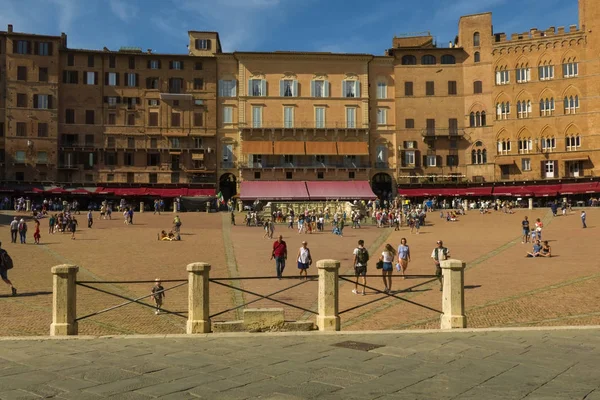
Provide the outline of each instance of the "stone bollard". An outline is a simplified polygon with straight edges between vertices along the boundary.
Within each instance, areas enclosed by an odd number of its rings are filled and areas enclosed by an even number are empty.
[[[78,325],[76,321],[76,281],[78,266],[65,264],[52,267],[53,281],[53,306],[52,323],[50,329],[50,336],[55,336],[78,335]]]
[[[145,212],[144,211],[144,206],[145,206],[144,202],[140,202],[139,211],[141,213]]]
[[[533,210],[533,199],[531,198],[528,199],[528,204],[529,210]]]
[[[177,207],[177,202],[175,201],[173,201],[172,207],[172,211],[173,213],[177,213],[178,212]]]
[[[206,213],[210,213],[210,202],[206,202]]]
[[[210,264],[198,262],[199,263],[192,263],[187,265],[188,277],[188,309],[187,334],[204,333],[211,333],[211,323],[209,313],[209,272],[211,268]]]
[[[318,308],[317,325],[320,331],[340,331],[339,303],[339,292],[338,277],[340,265],[340,261],[327,259],[317,261],[317,267],[319,276],[318,287]]]
[[[31,211],[31,200],[26,200],[26,211],[29,212]]]
[[[440,328],[445,329],[466,328],[466,321],[464,299],[464,271],[466,264],[459,260],[451,259],[440,262],[443,276],[443,290],[441,324]]]

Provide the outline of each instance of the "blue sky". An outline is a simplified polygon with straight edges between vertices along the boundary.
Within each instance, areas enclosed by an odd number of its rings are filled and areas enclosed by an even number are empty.
[[[0,0],[0,30],[6,30],[7,24],[13,23],[15,31],[59,35],[62,30],[68,34],[68,47],[101,49],[105,46],[113,50],[123,46],[135,46],[160,52],[186,53],[187,30],[219,31],[224,51],[263,51],[286,50],[349,52],[361,52],[379,55],[390,46],[393,36],[404,33],[430,31],[442,46],[454,38],[457,32],[458,18],[462,15],[489,11],[493,12],[494,32],[524,32],[533,27],[540,29],[577,24],[577,2],[573,0],[544,0],[544,12],[540,12],[539,0],[374,0],[368,1],[346,0]]]

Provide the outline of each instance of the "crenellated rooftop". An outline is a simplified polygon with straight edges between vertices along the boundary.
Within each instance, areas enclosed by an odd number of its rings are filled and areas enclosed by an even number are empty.
[[[555,37],[571,35],[584,32],[578,28],[577,25],[570,25],[567,30],[564,26],[560,26],[557,28],[553,26],[545,30],[540,30],[536,28],[532,28],[528,31],[521,33],[513,33],[508,39],[506,33],[494,33],[494,44],[499,44],[511,42],[523,41],[541,39],[551,37]]]

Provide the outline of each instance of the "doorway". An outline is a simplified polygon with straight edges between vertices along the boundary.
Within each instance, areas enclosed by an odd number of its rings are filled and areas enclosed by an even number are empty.
[[[392,191],[392,179],[390,175],[386,173],[379,173],[374,175],[372,179],[372,189],[375,194],[381,199],[388,199],[391,194],[393,199],[395,197]]]
[[[225,201],[227,201],[231,198],[237,194],[237,181],[235,175],[230,173],[226,173],[221,176],[219,182],[219,189],[221,192]]]

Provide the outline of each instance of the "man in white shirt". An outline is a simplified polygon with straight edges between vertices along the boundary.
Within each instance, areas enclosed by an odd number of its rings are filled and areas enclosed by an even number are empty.
[[[437,246],[433,249],[431,257],[434,261],[436,269],[436,274],[437,278],[440,283],[440,291],[444,290],[443,289],[443,281],[442,270],[440,265],[440,261],[447,260],[449,257],[449,250],[443,246],[443,242],[441,240],[437,240]]]
[[[11,243],[16,243],[17,238],[18,228],[19,222],[17,217],[14,217],[13,222],[12,220],[10,224],[11,238]]]

